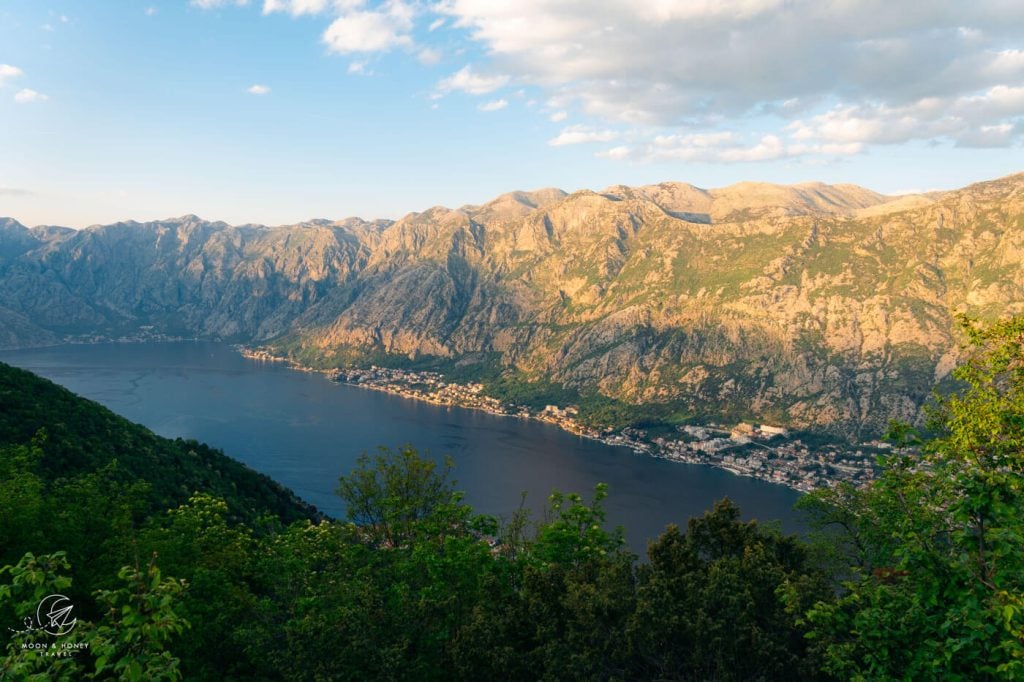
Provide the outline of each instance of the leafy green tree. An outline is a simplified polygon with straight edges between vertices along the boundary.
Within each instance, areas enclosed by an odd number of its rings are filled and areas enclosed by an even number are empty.
[[[129,567],[122,568],[118,577],[127,584],[118,589],[97,591],[94,596],[103,611],[97,626],[78,615],[79,599],[72,600],[74,623],[65,633],[47,632],[43,623],[36,622],[37,607],[47,598],[69,592],[72,582],[67,575],[72,569],[63,551],[47,555],[25,554],[17,565],[8,565],[0,569],[0,577],[8,580],[0,585],[0,614],[18,613],[25,628],[8,642],[6,655],[0,662],[0,680],[72,680],[89,679],[137,681],[171,681],[181,679],[177,659],[166,648],[169,641],[189,624],[175,612],[185,587],[184,581],[161,578],[159,569],[151,562],[145,573]]]
[[[461,503],[461,494],[456,492],[450,478],[452,461],[447,459],[442,469],[438,470],[435,461],[422,457],[410,445],[396,452],[382,446],[373,458],[364,452],[358,460],[356,469],[340,479],[338,493],[346,504],[347,516],[373,545],[394,548],[405,545],[416,536],[426,533],[440,537],[465,530],[470,508]]]
[[[256,612],[258,623],[250,628],[261,654],[273,660],[272,668],[290,679],[447,679],[452,668],[450,649],[458,627],[481,599],[495,563],[483,534],[497,530],[491,518],[473,516],[448,479],[450,464],[441,469],[409,447],[397,452],[383,450],[375,457],[363,456],[355,470],[341,479],[340,492],[348,505],[350,524],[297,525],[258,544],[254,566],[256,590],[266,594]]]
[[[134,539],[135,532],[151,511],[148,499],[151,487],[143,480],[126,480],[116,459],[93,471],[55,480],[47,485],[44,520],[45,544],[36,546],[66,551],[70,562],[75,568],[76,585],[86,594],[97,589],[114,587],[117,583],[117,573],[122,566],[137,561]]]
[[[0,578],[5,580],[0,586],[0,614],[7,623],[24,623],[24,629],[8,641],[5,656],[0,663],[0,679],[40,681],[51,680],[73,680],[82,678],[84,669],[81,659],[75,656],[52,656],[51,646],[56,644],[54,636],[44,631],[34,619],[38,606],[46,596],[66,592],[73,582],[67,575],[71,568],[63,551],[47,555],[25,554],[16,565],[7,565],[0,569]],[[76,622],[75,627],[79,638],[89,630],[88,622]]]
[[[638,677],[646,679],[740,680],[757,679],[814,679],[818,673],[809,658],[800,619],[803,610],[829,594],[826,576],[814,566],[805,546],[794,537],[783,537],[775,530],[754,522],[741,522],[739,507],[724,499],[701,518],[690,519],[685,536],[673,524],[648,548],[649,564],[639,566],[636,611],[631,615],[627,634]]]
[[[577,494],[552,493],[543,519],[535,525],[532,537],[525,529],[530,525],[528,512],[521,506],[501,535],[507,545],[496,552],[495,566],[485,589],[485,595],[466,617],[453,646],[453,664],[460,679],[478,679],[497,674],[506,679],[613,679],[625,677],[628,669],[623,646],[625,623],[634,606],[634,556],[625,549],[621,529],[606,530],[603,502],[607,495],[607,486],[600,484],[590,502]]]
[[[588,505],[578,493],[565,494],[554,490],[549,499],[549,506],[546,511],[547,521],[540,526],[530,548],[530,557],[546,564],[557,564],[578,566],[589,558],[606,555],[619,550],[624,546],[623,530],[617,527],[611,533],[604,528],[606,516],[603,503],[608,494],[608,484],[600,483],[595,488],[593,499]]]
[[[610,554],[591,556],[572,564],[526,565],[519,597],[521,601],[520,614],[529,630],[528,667],[522,679],[529,679],[541,670],[545,679],[630,679],[625,633],[636,602],[633,556],[625,551],[616,551]]]
[[[360,625],[352,617],[352,602],[344,598],[345,591],[361,570],[370,570],[373,551],[354,540],[352,526],[325,521],[320,523],[300,522],[280,532],[257,539],[249,557],[252,591],[256,601],[252,610],[236,624],[235,635],[242,643],[252,665],[248,679],[301,679],[316,679],[322,661],[340,660],[344,651],[337,643],[345,640],[345,628],[357,633]],[[330,641],[326,638],[337,636],[338,640]],[[324,656],[324,650],[330,650],[330,656]]]
[[[0,565],[17,561],[28,548],[39,549],[44,541],[45,506],[44,497],[45,483],[38,473],[38,467],[43,455],[37,444],[0,446]]]
[[[122,568],[118,577],[127,584],[116,590],[105,590],[97,593],[97,599],[104,608],[104,617],[91,640],[90,650],[95,659],[95,672],[90,676],[96,679],[108,679],[112,677],[129,682],[171,682],[182,679],[179,667],[180,660],[167,650],[168,643],[188,626],[188,622],[177,614],[176,607],[187,584],[182,580],[164,579],[154,562],[150,562],[145,572],[131,567]]]
[[[968,361],[953,372],[964,388],[954,395],[937,398],[928,423],[933,436],[912,450],[902,450],[883,460],[884,470],[879,480],[863,492],[847,488],[819,493],[811,499],[823,522],[842,525],[840,540],[850,552],[850,577],[839,602],[818,604],[808,615],[829,672],[850,679],[1024,679],[1024,420],[1024,317],[982,326],[963,320],[971,352]],[[893,431],[900,445],[912,444],[908,427],[898,424]]]
[[[185,677],[193,679],[225,679],[245,675],[253,667],[246,654],[245,641],[240,637],[239,624],[249,618],[256,601],[249,584],[251,558],[254,540],[248,527],[230,524],[227,519],[229,508],[225,500],[197,492],[187,503],[153,518],[134,540],[135,550],[142,555],[157,556],[164,571],[187,581],[189,588],[180,598],[177,613],[191,624],[186,636],[178,637],[173,643],[175,652],[181,659],[181,668]],[[218,651],[218,656],[210,656],[210,651]]]

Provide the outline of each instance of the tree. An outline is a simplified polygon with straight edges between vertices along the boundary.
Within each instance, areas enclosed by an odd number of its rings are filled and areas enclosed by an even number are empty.
[[[26,614],[25,629],[8,643],[6,656],[0,663],[0,679],[45,680],[115,679],[133,682],[154,680],[170,682],[181,679],[177,658],[166,649],[167,643],[189,625],[176,612],[185,581],[161,578],[159,569],[151,561],[145,573],[131,567],[122,568],[118,577],[127,584],[118,589],[97,591],[93,596],[104,610],[98,626],[78,616],[78,600],[62,597],[71,588],[71,566],[62,551],[48,555],[25,554],[17,564],[0,568],[0,577],[9,576],[9,581],[0,585],[0,613],[12,605],[18,614]],[[54,596],[69,600],[74,619],[65,632],[51,632],[32,619],[39,605]],[[76,655],[53,656],[66,650],[69,644]]]
[[[42,453],[37,444],[0,447],[0,564],[16,561],[28,547],[37,548],[44,543],[43,524],[46,520],[44,500],[45,483],[37,472]]]
[[[95,679],[109,679],[114,676],[121,680],[133,682],[172,682],[182,679],[178,659],[167,648],[167,644],[188,626],[188,622],[176,613],[176,605],[186,587],[185,581],[162,577],[155,563],[151,561],[144,572],[132,567],[123,567],[118,576],[126,584],[119,589],[99,591],[96,596],[105,609],[105,618],[97,628],[89,649],[95,658],[95,671],[91,677]]]
[[[341,479],[339,490],[348,507],[349,524],[297,525],[260,543],[254,564],[256,589],[269,593],[254,614],[261,623],[252,633],[261,653],[275,662],[271,670],[290,679],[449,679],[452,668],[451,646],[460,625],[482,600],[496,565],[482,533],[494,533],[497,525],[488,517],[474,517],[449,480],[450,461],[441,469],[408,446],[397,453],[383,448],[375,457],[362,456],[356,469]]]
[[[63,593],[71,587],[72,581],[67,575],[71,568],[63,551],[48,555],[25,554],[16,565],[7,565],[0,569],[0,578],[8,580],[0,585],[0,614],[10,623],[25,622],[25,630],[8,641],[5,656],[0,662],[0,679],[27,680],[72,680],[81,678],[85,669],[79,657],[49,657],[49,647],[54,644],[54,636],[40,628],[42,624],[32,621],[42,600],[50,595]],[[89,630],[89,625],[84,622],[76,622],[78,637]]]
[[[927,424],[933,435],[914,449],[899,448],[893,456],[883,459],[883,474],[863,492],[847,488],[819,493],[811,499],[824,523],[842,522],[840,540],[850,550],[849,579],[839,602],[818,604],[808,616],[828,670],[843,678],[984,679],[1024,679],[1024,386],[1024,317],[983,326],[962,318],[970,354],[967,362],[952,372],[963,388],[948,397],[937,396]],[[908,445],[907,425],[898,425],[890,431]]]
[[[541,522],[529,524],[529,513],[521,506],[502,534],[505,545],[496,554],[492,570],[486,575],[485,592],[462,623],[453,647],[453,663],[459,679],[479,679],[496,675],[509,680],[558,679],[621,679],[630,677],[624,644],[625,625],[635,603],[634,555],[625,548],[621,529],[606,530],[603,502],[607,495],[607,486],[599,483],[590,502],[577,493],[552,492]],[[532,524],[535,529],[531,538],[525,531]]]
[[[701,518],[690,519],[685,536],[673,524],[648,548],[649,564],[638,567],[637,605],[627,632],[637,676],[648,679],[705,679],[728,680],[767,679],[814,679],[818,670],[808,658],[800,617],[806,608],[829,594],[826,576],[814,566],[804,545],[794,537],[784,537],[772,528],[741,520],[738,506],[724,499]]]
[[[245,525],[228,524],[229,507],[224,500],[198,492],[187,503],[151,518],[147,525],[134,539],[135,550],[142,556],[159,556],[160,565],[165,572],[187,581],[189,589],[181,595],[177,613],[191,624],[187,636],[177,638],[173,643],[176,654],[180,657],[183,676],[190,679],[224,679],[246,675],[253,665],[245,653],[245,641],[238,633],[239,625],[249,619],[255,600],[248,586],[249,568],[254,543],[251,530]],[[219,651],[217,656],[208,655],[213,650]]]
[[[358,526],[363,534],[374,546],[401,547],[418,535],[433,535],[440,537],[466,531],[471,509],[462,503],[462,495],[454,490],[450,477],[452,462],[449,458],[439,472],[435,462],[422,456],[409,445],[395,452],[383,446],[372,459],[366,452],[361,455],[353,472],[341,478],[337,492],[346,504],[347,518]]]

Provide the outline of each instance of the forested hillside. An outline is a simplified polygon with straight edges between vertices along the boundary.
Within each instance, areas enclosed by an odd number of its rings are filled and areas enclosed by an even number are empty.
[[[286,523],[303,518],[316,518],[316,511],[301,501],[289,490],[217,450],[192,440],[170,440],[156,435],[144,427],[134,424],[96,403],[83,399],[60,386],[25,371],[0,362],[0,444],[28,448],[38,460],[35,464],[46,486],[76,480],[102,480],[113,489],[139,486],[139,511],[147,513],[173,507],[186,502],[194,491],[203,491],[226,500],[232,521],[255,522],[261,515],[270,514]]]

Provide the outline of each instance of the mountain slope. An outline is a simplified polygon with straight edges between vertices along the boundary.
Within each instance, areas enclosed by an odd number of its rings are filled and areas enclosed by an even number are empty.
[[[0,363],[0,456],[5,455],[4,448],[36,442],[43,452],[39,468],[49,483],[105,470],[125,487],[144,481],[150,487],[147,496],[151,513],[186,503],[193,492],[200,491],[225,499],[233,518],[251,523],[267,512],[285,522],[316,516],[316,512],[287,489],[216,450],[194,441],[171,440],[157,436],[149,430],[32,373]]]
[[[913,418],[933,383],[946,375],[957,357],[955,312],[991,317],[1024,308],[1024,175],[1016,175],[950,192],[891,198],[851,185],[743,183],[715,191],[677,183],[566,194],[554,189],[509,193],[481,206],[437,207],[390,222],[324,221],[274,228],[207,223],[192,216],[153,223],[125,223],[70,233],[7,228],[0,235],[0,313],[32,327],[0,336],[7,344],[36,343],[46,335],[119,334],[151,325],[155,331],[272,344],[305,360],[325,363],[424,362],[492,376],[497,368],[521,380],[554,382],[572,393],[637,405],[658,405],[680,416],[726,414],[859,434],[875,433],[891,417]]]

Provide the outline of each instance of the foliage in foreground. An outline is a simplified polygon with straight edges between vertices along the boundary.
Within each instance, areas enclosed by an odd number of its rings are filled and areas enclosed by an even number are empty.
[[[969,361],[953,372],[965,388],[954,396],[937,397],[928,423],[933,436],[923,442],[908,425],[894,424],[890,436],[900,448],[887,459],[882,477],[864,491],[845,486],[805,498],[804,505],[815,510],[821,522],[842,527],[839,544],[849,570],[839,601],[820,603],[807,614],[827,671],[843,679],[1024,679],[1024,319],[1018,318],[979,328],[964,319],[964,327],[974,351]]]
[[[84,554],[81,548],[39,557],[29,555],[0,574],[1,617],[12,624],[49,593],[69,594],[81,616],[73,638],[90,646],[54,663],[37,651],[19,649],[23,636],[7,644],[6,669],[69,678],[172,679],[476,679],[497,675],[505,679],[770,678],[800,670],[814,678],[794,601],[807,605],[828,596],[828,584],[800,542],[754,522],[741,522],[737,506],[725,500],[702,518],[691,520],[685,536],[674,527],[650,547],[650,563],[638,566],[618,530],[605,529],[603,485],[589,501],[576,494],[553,493],[540,519],[521,508],[509,521],[474,514],[450,481],[449,470],[407,448],[366,458],[339,485],[351,517],[347,522],[307,521],[273,529],[228,522],[228,504],[200,493],[185,504],[127,526],[110,548],[122,548],[119,560],[126,565],[114,580],[90,570],[75,571],[67,556]],[[152,557],[147,569],[131,567],[138,556]]]

